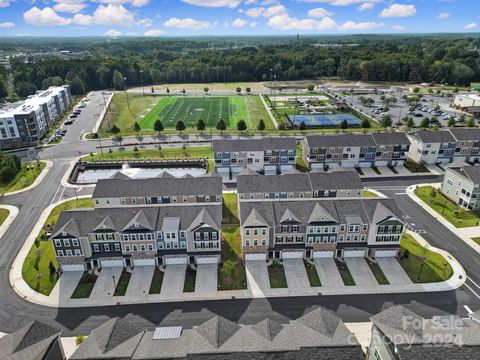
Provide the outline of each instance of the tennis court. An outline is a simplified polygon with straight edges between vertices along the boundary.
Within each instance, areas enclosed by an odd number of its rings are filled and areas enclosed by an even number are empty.
[[[362,121],[357,117],[353,115],[349,114],[315,114],[313,115],[290,115],[289,118],[293,126],[298,127],[303,121],[307,127],[315,128],[330,127],[338,127],[340,123],[344,120],[346,121],[349,127],[359,127]]]

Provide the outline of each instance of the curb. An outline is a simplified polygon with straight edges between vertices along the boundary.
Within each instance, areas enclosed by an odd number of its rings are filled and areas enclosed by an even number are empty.
[[[53,165],[53,162],[49,160],[43,160],[39,162],[43,162],[46,163],[46,166],[31,185],[23,189],[11,192],[4,193],[3,196],[8,196],[15,195],[21,193],[26,192],[34,188],[39,185]]]
[[[15,219],[18,214],[19,210],[17,207],[10,205],[0,205],[0,209],[5,209],[9,211],[9,214],[5,220],[0,226],[0,239],[2,238],[4,234],[8,229]]]
[[[69,179],[70,174],[78,161],[82,158],[89,156],[89,154],[87,154],[72,159],[68,168],[64,174],[60,182],[63,187],[70,188],[93,188],[97,185],[95,184],[84,184],[86,185],[80,184],[72,184],[68,182],[68,177]]]

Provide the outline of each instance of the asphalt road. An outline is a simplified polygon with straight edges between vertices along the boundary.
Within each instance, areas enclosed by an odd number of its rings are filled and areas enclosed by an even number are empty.
[[[16,205],[20,210],[18,216],[0,241],[0,331],[11,332],[30,321],[36,319],[64,329],[64,335],[88,334],[91,329],[96,327],[113,316],[120,316],[146,327],[151,328],[159,324],[166,325],[181,325],[188,327],[196,325],[217,314],[238,322],[248,324],[254,323],[268,317],[284,322],[298,317],[314,306],[323,306],[339,314],[345,322],[368,321],[369,316],[395,304],[403,304],[426,317],[442,314],[451,314],[466,315],[465,305],[475,311],[480,308],[480,300],[467,286],[453,291],[438,293],[427,293],[372,295],[298,297],[245,300],[187,302],[99,307],[58,309],[39,306],[28,302],[18,297],[10,287],[8,279],[8,271],[16,255],[35,224],[44,208],[52,202],[67,196],[73,196],[72,190],[65,190],[59,183],[71,160],[78,155],[78,151],[85,153],[96,150],[96,142],[82,142],[78,140],[83,130],[89,131],[94,119],[84,119],[77,122],[78,126],[69,128],[69,136],[64,143],[51,147],[42,149],[39,153],[39,157],[52,159],[54,165],[43,182],[34,189],[26,193],[0,198],[0,203]],[[432,218],[405,195],[400,195],[408,184],[424,181],[424,179],[413,178],[406,180],[393,180],[365,181],[366,185],[379,189],[386,194],[398,200],[399,206],[411,219],[415,219],[416,226],[427,231],[425,236],[431,244],[445,249],[453,254],[463,265],[473,281],[480,285],[480,280],[477,274],[480,264],[478,257],[468,246]],[[434,175],[429,181],[440,181]],[[469,283],[478,294],[480,290]]]

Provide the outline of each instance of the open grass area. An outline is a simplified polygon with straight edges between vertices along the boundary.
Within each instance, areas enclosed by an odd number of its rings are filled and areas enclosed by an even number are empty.
[[[42,241],[45,237],[45,232],[54,228],[59,216],[62,211],[77,208],[89,208],[93,207],[93,202],[91,198],[74,200],[61,204],[54,208],[47,219],[44,226],[36,240],[32,246],[22,266],[22,275],[26,283],[33,289],[45,295],[49,295],[58,280],[58,276],[51,272],[50,263],[52,263],[53,267],[58,268],[58,263],[55,254],[54,247],[51,241]]]
[[[472,238],[473,241],[479,245],[480,245],[480,237],[479,237]]]
[[[185,279],[184,283],[183,292],[194,292],[195,290],[196,275],[196,271],[193,270],[189,267],[187,267],[186,270]]]
[[[311,287],[317,287],[321,286],[321,282],[317,272],[315,266],[304,260],[304,264],[309,281]]]
[[[2,225],[9,215],[10,213],[10,211],[6,209],[0,208],[0,226]]]
[[[271,288],[286,288],[288,287],[286,277],[284,272],[284,268],[282,264],[276,260],[274,260],[271,265],[267,267],[268,271],[269,279]]]
[[[131,150],[121,150],[109,152],[104,151],[103,155],[98,153],[84,157],[81,161],[94,161],[117,160],[137,160],[160,159],[174,159],[197,158],[213,158],[213,150],[209,147],[193,147],[181,148],[143,149],[137,151]]]
[[[443,256],[437,253],[433,252],[422,246],[411,236],[405,233],[400,241],[401,249],[399,262],[412,281],[413,282],[428,283],[439,282],[447,280],[453,275],[453,270],[450,265]]]
[[[222,237],[221,252],[222,266],[219,267],[218,272],[218,290],[239,290],[246,289],[247,285],[245,265],[242,258],[242,251],[240,231],[240,226],[222,226]]]
[[[87,298],[89,297],[92,291],[94,286],[97,279],[96,275],[85,272],[84,272],[80,280],[71,297],[72,299]]]
[[[21,190],[31,185],[40,174],[47,164],[44,162],[26,162],[22,163],[22,167],[21,171],[17,174],[13,180],[9,182],[0,183],[0,193],[4,193],[16,191]],[[33,168],[33,170],[27,170],[27,166]]]
[[[480,224],[480,214],[465,210],[439,192],[439,190],[429,186],[424,186],[415,188],[415,194],[435,211],[441,215],[448,221],[458,228],[471,227]]]
[[[237,202],[238,202],[238,197],[236,193],[228,193],[223,195],[222,219],[222,223],[225,224],[231,225],[235,224],[239,224],[239,218]]]
[[[371,261],[367,259],[366,261],[378,283],[381,285],[387,285],[390,283],[389,282],[378,263]]]
[[[160,294],[161,288],[163,282],[164,272],[160,271],[156,265],[154,272],[151,283],[149,291],[149,294]]]
[[[114,294],[114,296],[124,296],[128,287],[128,285],[132,275],[131,273],[124,270],[121,275],[119,279],[116,279],[117,283],[116,288]]]
[[[422,164],[418,163],[413,160],[409,158],[405,161],[404,165],[406,169],[413,173],[426,173],[431,172]]]
[[[355,283],[346,263],[341,261],[335,260],[338,270],[344,283],[344,285],[349,286],[353,286],[356,284]]]

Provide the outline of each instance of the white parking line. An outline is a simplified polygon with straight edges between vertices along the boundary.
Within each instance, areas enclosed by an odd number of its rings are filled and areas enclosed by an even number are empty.
[[[480,285],[479,285],[472,280],[472,279],[467,276],[467,279],[472,283],[478,288],[480,289]]]
[[[465,283],[464,285],[478,298],[480,299],[480,295],[477,294],[470,286]]]

